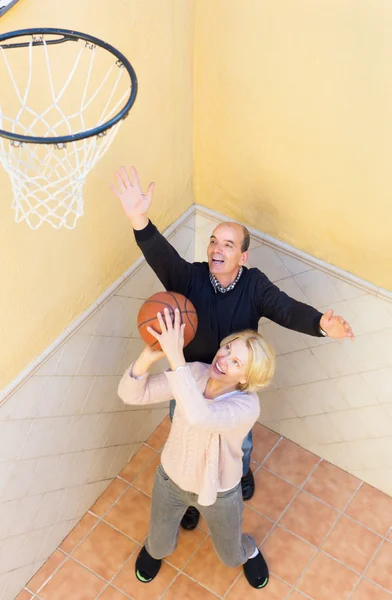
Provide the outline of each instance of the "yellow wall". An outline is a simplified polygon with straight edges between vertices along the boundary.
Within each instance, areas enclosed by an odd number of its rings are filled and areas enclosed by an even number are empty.
[[[0,390],[43,350],[120,275],[126,270],[139,255],[131,229],[118,204],[107,188],[114,169],[122,163],[138,165],[144,186],[154,179],[157,183],[152,218],[162,230],[181,215],[192,203],[193,143],[192,121],[193,117],[193,0],[66,0],[21,0],[0,22],[0,32],[27,27],[61,27],[83,31],[102,38],[116,46],[129,58],[135,69],[139,80],[139,94],[128,118],[123,124],[112,146],[87,179],[85,190],[85,214],[73,231],[52,229],[48,224],[33,232],[24,224],[15,224],[11,203],[11,188],[8,177],[0,167],[0,185],[2,200],[0,207],[0,236],[2,248],[0,267],[1,294],[0,299]]]
[[[195,123],[195,201],[259,229],[378,285],[392,289],[392,196],[391,191],[392,129],[392,43],[392,3],[388,0],[198,0],[196,4]]]

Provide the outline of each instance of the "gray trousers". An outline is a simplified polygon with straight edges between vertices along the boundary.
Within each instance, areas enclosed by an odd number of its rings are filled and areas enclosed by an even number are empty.
[[[208,525],[216,552],[224,564],[231,567],[235,567],[244,564],[256,549],[256,544],[253,538],[246,534],[242,534],[242,521],[243,505],[242,492],[240,483],[231,490],[218,493],[217,499],[213,505],[203,506],[198,503],[196,494],[183,490],[170,479],[160,463],[156,471],[152,496],[150,523],[148,538],[146,544],[147,551],[154,559],[161,559],[173,553],[177,546],[179,526],[183,516],[189,506],[194,506],[199,510]]]

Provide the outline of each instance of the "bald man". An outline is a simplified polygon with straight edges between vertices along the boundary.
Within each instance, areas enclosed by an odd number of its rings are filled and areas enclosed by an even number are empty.
[[[250,238],[248,230],[240,224],[229,222],[219,224],[212,233],[207,251],[208,262],[190,263],[184,260],[151,222],[147,215],[152,199],[154,184],[149,185],[146,195],[142,192],[136,169],[132,166],[130,175],[124,167],[115,173],[117,185],[110,186],[115,195],[120,199],[123,209],[133,228],[136,241],[144,256],[166,290],[177,292],[189,298],[194,305],[198,315],[198,328],[195,338],[183,351],[188,362],[199,361],[210,364],[223,338],[235,332],[250,329],[257,331],[260,318],[264,316],[284,327],[313,336],[329,336],[335,338],[354,337],[351,328],[342,317],[334,316],[332,310],[323,315],[311,306],[297,301],[281,291],[258,268],[246,268]],[[243,500],[249,500],[254,494],[254,480],[250,465],[252,445],[252,431],[243,442],[243,476],[241,481]],[[192,530],[198,525],[199,514],[195,507],[190,507],[186,512],[181,523],[185,529]],[[171,400],[171,419],[176,404]]]

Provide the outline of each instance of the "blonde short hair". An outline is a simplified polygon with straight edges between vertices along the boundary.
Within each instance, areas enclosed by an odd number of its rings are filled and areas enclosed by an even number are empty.
[[[249,359],[246,374],[246,382],[237,384],[237,389],[241,391],[248,391],[252,392],[264,387],[267,387],[271,381],[275,370],[275,354],[272,348],[259,333],[252,330],[245,330],[238,333],[233,333],[222,340],[220,345],[221,347],[237,339],[242,340],[246,345],[249,351]]]

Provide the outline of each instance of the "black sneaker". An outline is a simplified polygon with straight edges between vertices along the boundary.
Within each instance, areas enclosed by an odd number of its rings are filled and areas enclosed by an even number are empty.
[[[190,506],[186,511],[181,521],[181,526],[186,530],[190,531],[195,529],[199,523],[200,513],[194,506]]]
[[[255,489],[255,485],[253,473],[250,468],[248,472],[248,473],[241,478],[241,484],[243,500],[245,501],[249,500],[253,497]]]
[[[243,566],[244,573],[247,580],[250,585],[254,588],[259,589],[264,588],[268,584],[269,578],[269,573],[267,565],[262,555],[259,551],[257,555],[253,558],[249,559]]]
[[[144,545],[140,552],[136,561],[135,568],[135,573],[136,577],[140,582],[144,583],[148,583],[152,581],[156,576],[160,570],[162,561],[158,559],[151,558]]]

